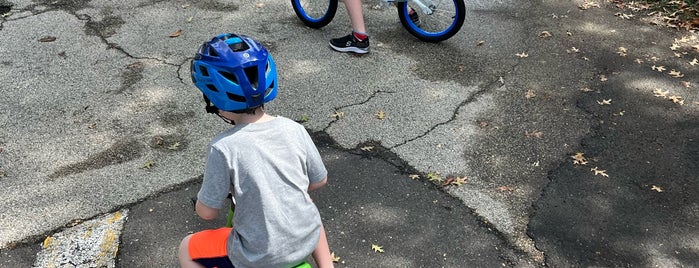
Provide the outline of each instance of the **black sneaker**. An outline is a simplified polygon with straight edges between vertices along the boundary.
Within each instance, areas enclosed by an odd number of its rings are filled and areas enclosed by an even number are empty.
[[[369,39],[368,37],[361,41],[359,41],[355,38],[353,34],[348,35],[340,38],[331,39],[329,43],[330,47],[336,51],[343,52],[351,52],[360,54],[364,54],[369,52]]]

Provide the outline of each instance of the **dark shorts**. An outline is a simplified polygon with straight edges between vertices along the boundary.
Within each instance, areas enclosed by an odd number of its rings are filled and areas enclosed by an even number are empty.
[[[205,266],[205,267],[232,268],[234,267],[228,257],[226,247],[228,238],[232,228],[220,228],[213,230],[206,230],[195,233],[190,237],[188,247],[189,255],[192,260]]]

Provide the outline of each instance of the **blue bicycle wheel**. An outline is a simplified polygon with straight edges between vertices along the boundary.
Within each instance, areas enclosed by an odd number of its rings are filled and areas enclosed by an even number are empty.
[[[407,0],[409,1],[397,3],[399,17],[404,28],[420,40],[428,42],[438,42],[446,40],[455,35],[462,28],[465,18],[465,5],[463,0]]]
[[[297,16],[306,26],[317,29],[325,26],[331,22],[336,14],[338,2],[337,0],[291,0],[292,6]]]

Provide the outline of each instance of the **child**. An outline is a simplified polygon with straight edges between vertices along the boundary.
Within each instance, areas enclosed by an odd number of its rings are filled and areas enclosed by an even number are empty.
[[[230,191],[236,200],[236,209],[232,227],[201,231],[185,237],[180,244],[178,257],[182,267],[291,267],[303,263],[311,254],[319,267],[333,267],[328,244],[319,212],[307,193],[327,183],[327,173],[318,151],[305,129],[297,123],[287,118],[271,116],[265,113],[263,105],[277,96],[277,77],[275,63],[267,49],[255,40],[243,35],[221,34],[200,47],[191,64],[191,76],[196,87],[203,92],[207,112],[216,114],[233,127],[215,137],[210,145],[202,184],[195,207],[197,213],[201,218],[209,220],[216,218]]]

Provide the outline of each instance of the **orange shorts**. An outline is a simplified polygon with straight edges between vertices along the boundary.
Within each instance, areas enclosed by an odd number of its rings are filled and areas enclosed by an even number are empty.
[[[188,246],[189,255],[192,260],[205,266],[206,267],[229,268],[233,268],[233,265],[228,257],[226,247],[228,238],[232,228],[220,228],[218,229],[201,231],[193,234],[190,238]]]

